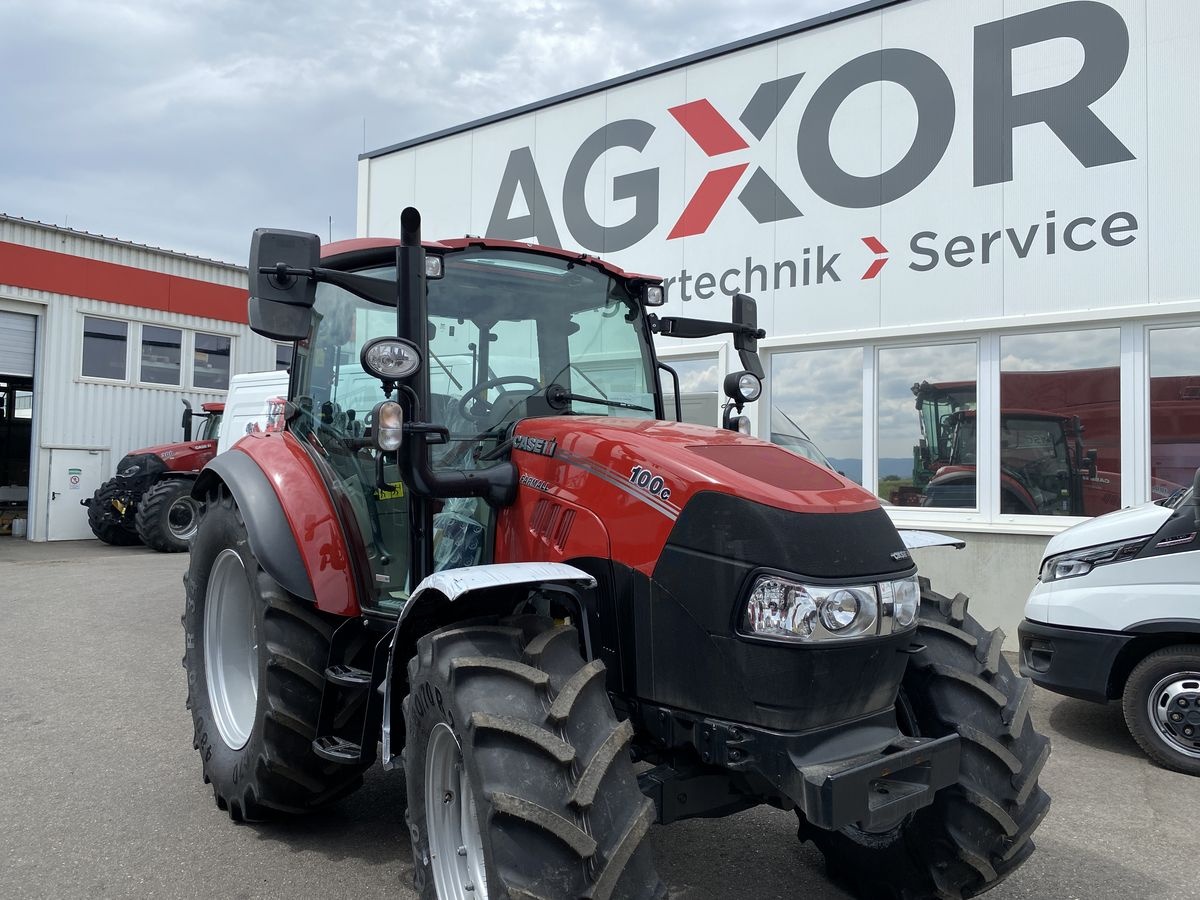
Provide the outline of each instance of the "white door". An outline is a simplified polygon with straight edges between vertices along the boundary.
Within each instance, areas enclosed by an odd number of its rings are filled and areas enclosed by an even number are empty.
[[[94,538],[87,520],[87,509],[79,502],[83,499],[91,498],[94,492],[105,480],[108,469],[108,450],[67,449],[56,448],[50,450],[50,496],[47,533],[47,540],[76,540]]]

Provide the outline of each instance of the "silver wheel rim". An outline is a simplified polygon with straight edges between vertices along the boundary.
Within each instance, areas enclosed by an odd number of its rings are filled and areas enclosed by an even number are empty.
[[[195,535],[198,529],[199,506],[196,500],[189,496],[183,496],[174,501],[167,510],[167,527],[173,537],[184,542],[189,542]]]
[[[222,740],[233,750],[239,750],[248,742],[255,720],[258,692],[258,647],[255,637],[252,598],[246,572],[240,556],[232,549],[225,549],[216,558],[209,577],[205,600],[204,625],[204,652],[207,686],[212,714]]]
[[[1200,759],[1200,672],[1189,671],[1170,675],[1160,680],[1149,693],[1147,699],[1147,711],[1159,737],[1171,749],[1193,759]]]
[[[438,723],[430,735],[426,756],[425,803],[432,872],[438,898],[476,898],[487,900],[487,889],[482,840],[473,789],[464,764],[460,745],[450,728],[445,723]]]

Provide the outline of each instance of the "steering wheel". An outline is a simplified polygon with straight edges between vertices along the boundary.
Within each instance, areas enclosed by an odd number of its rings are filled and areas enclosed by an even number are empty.
[[[485,401],[479,402],[487,390],[494,388],[502,388],[506,385],[517,384],[523,384],[528,386],[533,390],[541,389],[541,384],[536,378],[520,375],[509,375],[486,380],[470,389],[461,396],[458,401],[458,411],[467,419],[477,422],[487,419],[493,409],[491,404]]]

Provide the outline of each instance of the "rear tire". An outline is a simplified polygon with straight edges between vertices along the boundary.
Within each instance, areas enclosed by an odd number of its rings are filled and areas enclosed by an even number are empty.
[[[194,483],[191,478],[171,478],[160,481],[149,488],[143,495],[138,505],[136,516],[137,535],[148,547],[161,552],[179,552],[188,550],[190,542],[195,537],[200,515],[200,502],[191,496],[191,489]]]
[[[222,487],[206,504],[184,580],[187,599],[183,618],[188,699],[194,725],[194,747],[201,755],[204,782],[212,784],[216,804],[236,821],[258,821],[277,813],[302,813],[323,807],[359,787],[363,768],[321,760],[312,750],[320,707],[331,638],[338,619],[316,611],[311,604],[287,592],[260,567],[250,548],[242,516],[230,494]]]
[[[575,629],[542,618],[525,618],[453,625],[423,637],[409,666],[410,694],[403,700],[408,743],[404,751],[416,887],[424,900],[575,898],[646,900],[667,896],[642,839],[655,818],[654,805],[639,791],[627,750],[633,731],[628,721],[618,723],[607,694],[602,663],[583,661]]]
[[[1200,647],[1193,645],[1180,645],[1161,649],[1150,654],[1135,667],[1128,678],[1123,694],[1123,711],[1130,733],[1151,760],[1162,767],[1189,775],[1200,776]],[[1173,722],[1173,715],[1181,720]]]
[[[95,492],[87,510],[88,523],[94,535],[103,542],[116,546],[130,546],[142,543],[136,531],[132,507],[135,499],[115,478],[104,483]],[[124,508],[124,512],[114,506],[114,502]]]
[[[1029,857],[1034,848],[1031,836],[1047,812],[1050,800],[1037,781],[1050,752],[1049,740],[1035,731],[1028,715],[1033,684],[1015,674],[1000,652],[1005,635],[998,629],[988,632],[966,613],[967,599],[963,594],[950,599],[932,591],[927,580],[921,578],[921,610],[914,642],[926,647],[911,658],[897,705],[901,728],[929,738],[958,733],[962,754],[958,782],[938,792],[933,804],[918,811],[886,833],[867,833],[852,827],[831,833],[801,823],[800,837],[813,840],[823,852],[832,876],[846,883],[858,897],[874,900],[919,900],[926,897],[953,900],[977,896],[1000,883]]]

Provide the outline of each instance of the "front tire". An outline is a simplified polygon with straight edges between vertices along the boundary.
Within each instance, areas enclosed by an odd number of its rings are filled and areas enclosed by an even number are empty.
[[[1135,667],[1128,678],[1123,694],[1123,711],[1130,733],[1150,759],[1162,767],[1189,775],[1200,776],[1200,647],[1193,645],[1180,645],[1161,649],[1150,654]]]
[[[926,897],[953,900],[977,896],[1000,883],[1027,859],[1035,847],[1030,837],[1047,812],[1050,800],[1037,781],[1050,752],[1049,740],[1035,731],[1029,717],[1032,683],[1016,675],[1001,653],[1004,635],[998,628],[990,633],[966,613],[966,596],[945,597],[930,590],[928,580],[921,578],[921,610],[914,642],[925,647],[912,657],[903,681],[897,707],[902,730],[929,738],[958,733],[962,752],[958,782],[938,792],[933,802],[888,831],[870,834],[853,827],[830,833],[801,823],[801,836],[813,840],[823,852],[831,873],[865,900],[921,900]]]
[[[194,747],[201,755],[204,782],[212,784],[216,804],[236,821],[258,821],[277,813],[302,813],[323,807],[360,786],[362,767],[324,761],[312,751],[335,620],[284,589],[261,568],[249,545],[246,528],[233,497],[222,487],[207,503],[194,543],[185,582],[187,600],[183,618],[188,696],[194,727]]]
[[[132,546],[141,543],[136,531],[132,506],[135,498],[114,478],[104,483],[95,492],[87,508],[88,523],[94,535],[103,542],[116,546]]]
[[[136,517],[137,536],[149,547],[160,552],[179,552],[187,550],[197,531],[200,515],[200,502],[191,496],[192,478],[171,478],[156,483],[146,491],[138,505]]]
[[[655,818],[654,806],[638,789],[627,750],[633,731],[628,721],[618,723],[606,692],[602,663],[582,660],[576,630],[542,618],[524,617],[507,621],[453,625],[423,637],[409,666],[410,693],[403,702],[408,741],[404,753],[416,887],[424,900],[462,900],[466,898],[577,898],[637,900],[666,897],[642,838]]]

